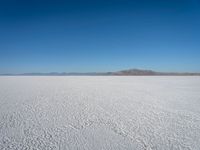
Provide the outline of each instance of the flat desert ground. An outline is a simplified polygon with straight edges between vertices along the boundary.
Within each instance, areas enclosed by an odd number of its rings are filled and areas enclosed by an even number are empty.
[[[24,76],[0,76],[0,150],[200,150],[200,77],[196,76],[185,77],[165,76],[97,76],[43,76],[38,77]]]

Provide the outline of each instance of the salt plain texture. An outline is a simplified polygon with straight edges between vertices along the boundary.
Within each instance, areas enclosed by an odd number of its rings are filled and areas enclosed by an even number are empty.
[[[200,77],[174,77],[170,76],[166,77],[162,76],[152,77],[117,77],[112,76],[98,77],[77,76],[71,77],[70,76],[60,77],[51,76],[47,77],[25,77],[21,76],[15,77],[5,77],[0,77],[0,149],[35,150],[111,150],[182,150],[200,150]]]

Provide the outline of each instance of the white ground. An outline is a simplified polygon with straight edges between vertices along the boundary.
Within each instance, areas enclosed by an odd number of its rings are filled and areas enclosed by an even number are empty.
[[[0,150],[8,149],[27,150],[31,149],[44,150],[56,149],[67,150],[150,150],[173,150],[177,149],[196,150],[200,150],[200,77],[0,77]]]

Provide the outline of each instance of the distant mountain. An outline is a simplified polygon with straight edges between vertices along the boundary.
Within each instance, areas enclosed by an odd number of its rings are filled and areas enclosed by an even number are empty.
[[[114,75],[155,75],[158,73],[156,72],[151,70],[147,70],[135,69],[130,69],[128,70],[124,70],[116,72],[113,72]]]
[[[200,73],[186,72],[158,72],[151,70],[134,69],[133,69],[127,69],[129,70],[124,70],[116,72],[113,72],[112,75],[117,75],[132,76],[195,76],[195,75],[199,76],[200,74]]]
[[[129,70],[124,70],[113,72],[90,72],[82,73],[74,72],[68,73],[64,72],[60,73],[59,72],[41,73],[31,73],[13,74],[0,74],[2,76],[200,76],[200,73],[186,72],[158,72],[151,70],[133,69],[127,69]]]

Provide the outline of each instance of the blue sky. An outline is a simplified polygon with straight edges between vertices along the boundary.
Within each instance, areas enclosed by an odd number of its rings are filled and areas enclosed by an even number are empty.
[[[183,71],[200,72],[200,0],[64,0],[0,0],[0,73],[46,72],[79,72],[102,71],[114,71],[124,69],[132,68],[151,69],[161,71]]]

